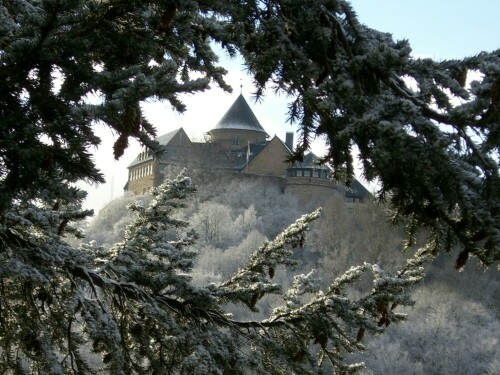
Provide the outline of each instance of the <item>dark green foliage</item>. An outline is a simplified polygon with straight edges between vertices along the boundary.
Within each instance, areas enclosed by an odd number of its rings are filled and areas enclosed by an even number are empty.
[[[316,134],[325,134],[329,148],[324,160],[332,164],[338,177],[348,182],[353,175],[353,148],[357,147],[366,178],[370,181],[376,179],[382,184],[378,197],[391,203],[396,210],[395,220],[409,220],[409,230],[422,226],[429,228],[432,234],[435,252],[452,250],[458,242],[464,249],[456,267],[462,267],[467,254],[476,255],[484,264],[496,264],[500,258],[500,210],[499,144],[500,108],[499,96],[500,74],[500,50],[461,60],[437,62],[412,58],[408,41],[393,41],[389,34],[384,34],[361,25],[346,1],[272,1],[261,12],[261,18],[256,20],[242,52],[258,86],[257,95],[267,86],[276,87],[295,98],[290,105],[290,120],[300,124],[302,131],[302,146],[297,150],[297,159],[309,145],[309,139]],[[476,76],[469,88],[464,85],[467,74]]]
[[[0,143],[0,210],[4,211],[16,199],[29,199],[37,196],[38,189],[58,175],[71,182],[81,179],[98,182],[103,180],[90,157],[89,148],[100,141],[92,133],[91,124],[101,121],[119,134],[113,150],[118,158],[127,146],[129,137],[135,137],[154,150],[161,152],[151,139],[156,130],[141,115],[140,101],[150,98],[166,99],[177,111],[185,110],[177,94],[205,90],[211,80],[228,89],[210,43],[217,42],[232,55],[240,51],[256,81],[258,97],[266,86],[291,95],[290,120],[299,124],[302,130],[301,144],[295,157],[300,159],[314,134],[325,134],[329,148],[324,160],[332,164],[337,177],[349,182],[353,174],[353,146],[357,147],[367,180],[379,179],[381,186],[379,198],[390,202],[396,210],[395,220],[409,220],[409,227],[426,226],[432,233],[435,252],[452,249],[457,242],[463,246],[462,260],[470,253],[487,265],[499,261],[499,153],[500,59],[498,51],[464,59],[438,62],[412,58],[408,41],[393,41],[391,36],[362,26],[347,1],[336,0],[260,1],[116,1],[9,1],[2,4],[1,19],[0,113],[2,120]],[[466,87],[466,77],[477,77]],[[203,78],[190,79],[198,71]]]

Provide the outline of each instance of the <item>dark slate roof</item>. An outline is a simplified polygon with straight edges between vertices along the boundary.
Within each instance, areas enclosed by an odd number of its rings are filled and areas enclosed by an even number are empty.
[[[363,199],[368,196],[371,196],[371,194],[357,179],[353,179],[351,183],[351,186],[346,188],[345,197]]]
[[[151,151],[147,151],[145,157],[143,153],[144,152],[139,153],[137,157],[134,160],[128,167],[129,168],[142,163],[148,160],[153,160],[153,154]]]
[[[313,153],[311,152],[305,155],[304,154],[304,158],[302,162],[296,162],[288,169],[312,169],[329,170],[331,169],[327,166],[323,164],[318,164],[318,160],[319,158]]]
[[[189,155],[193,158],[192,162],[200,161],[204,168],[215,169],[220,169],[234,171],[243,171],[247,163],[247,157],[248,147],[241,148],[237,150],[229,150],[221,148],[220,144],[212,143],[200,143],[194,142],[189,150]],[[249,163],[267,146],[269,142],[262,144],[249,144],[250,148]],[[172,154],[165,155],[162,155],[162,162],[167,163],[171,160]]]
[[[168,144],[182,128],[177,129],[170,132],[160,136],[155,139],[159,144],[164,146]],[[133,161],[128,167],[129,168],[142,163],[147,160],[152,160],[153,158],[153,153],[148,150],[146,156],[147,157],[143,157],[143,153],[142,152],[137,155],[137,156]]]
[[[213,130],[218,129],[230,129],[251,130],[266,133],[264,129],[259,122],[248,104],[241,93],[236,100],[217,124]]]
[[[160,136],[156,138],[156,141],[161,145],[167,145],[175,136],[182,128],[179,128],[175,130]]]

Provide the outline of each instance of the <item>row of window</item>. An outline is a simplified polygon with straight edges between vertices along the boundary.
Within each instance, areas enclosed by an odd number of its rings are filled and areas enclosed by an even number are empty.
[[[328,179],[330,176],[330,172],[326,170],[304,169],[289,169],[287,172],[288,177],[311,177],[315,178]]]
[[[147,164],[149,165],[142,166],[134,169],[129,172],[129,180],[131,181],[139,179],[146,176],[154,174],[153,173],[153,165],[151,164]]]

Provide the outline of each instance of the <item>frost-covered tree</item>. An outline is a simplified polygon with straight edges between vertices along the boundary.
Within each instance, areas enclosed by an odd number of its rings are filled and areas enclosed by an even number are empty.
[[[356,360],[366,362],[366,368],[360,374],[405,373],[445,374],[466,373],[484,373],[490,368],[494,369],[495,360],[498,356],[498,339],[496,335],[498,323],[500,282],[498,273],[493,269],[486,271],[469,266],[457,277],[456,272],[449,267],[449,256],[445,255],[428,265],[424,282],[413,295],[416,305],[403,311],[408,314],[408,323],[400,325],[391,325],[384,335],[367,335],[363,341],[368,351],[355,355]],[[384,211],[367,203],[353,206],[345,205],[340,198],[338,202],[326,202],[320,218],[314,221],[304,248],[294,254],[293,259],[302,262],[296,270],[283,269],[274,276],[273,281],[289,289],[294,274],[302,272],[306,274],[314,267],[321,276],[321,286],[326,289],[333,279],[354,264],[361,264],[365,261],[378,264],[387,270],[397,270],[404,263],[405,253],[396,253],[403,239],[403,232],[386,224]],[[200,251],[191,274],[194,285],[202,286],[212,282],[220,284],[246,262],[258,244],[266,241],[259,224],[252,219],[254,207],[259,220],[265,223],[274,222],[269,217],[279,210],[287,210],[286,205],[294,207],[293,201],[283,202],[271,192],[272,184],[267,187],[269,197],[260,196],[248,201],[249,194],[247,186],[236,181],[226,181],[225,186],[216,196],[212,196],[212,185],[205,180],[190,205],[184,211],[183,218],[198,227],[192,219],[207,207],[198,200],[209,192],[209,201],[225,202],[224,207],[235,220],[230,232],[237,238],[228,238],[226,247],[216,248],[205,243],[201,235],[194,247]],[[258,317],[268,317],[272,310],[282,303],[280,297],[271,295],[263,298],[259,304]],[[236,318],[245,320],[256,319],[256,315],[242,304],[228,304],[226,311],[233,313]],[[371,289],[371,280],[363,278],[352,288],[359,296]],[[102,209],[97,219],[99,223],[112,219],[107,210]],[[250,191],[267,189],[263,183],[249,182]],[[265,227],[267,236],[279,229]],[[288,217],[298,217],[303,214],[299,210]],[[246,217],[244,227],[237,222]],[[115,211],[117,202],[110,207]],[[197,210],[191,213],[193,204]],[[127,200],[122,199],[124,208]],[[115,226],[111,220],[110,227]]]
[[[48,201],[59,199],[60,191],[51,181],[59,176],[65,183],[80,180],[99,182],[103,179],[89,154],[89,148],[99,143],[90,126],[96,122],[106,124],[119,135],[114,147],[115,157],[122,155],[132,136],[157,153],[161,150],[152,140],[156,130],[142,116],[140,102],[152,98],[166,100],[178,111],[185,110],[178,95],[207,89],[212,81],[229,90],[212,47],[217,43],[230,55],[241,54],[256,83],[258,97],[267,86],[290,95],[290,119],[301,127],[302,133],[295,158],[301,158],[314,134],[325,135],[329,150],[323,159],[334,167],[336,177],[349,181],[353,174],[353,149],[358,150],[366,179],[380,181],[379,198],[389,201],[396,209],[395,220],[406,220],[411,244],[417,227],[425,226],[430,231],[434,252],[449,251],[461,244],[457,267],[461,267],[471,253],[486,265],[499,262],[499,180],[500,52],[483,53],[466,59],[439,61],[412,58],[408,41],[394,41],[390,35],[379,32],[359,23],[349,3],[343,0],[283,0],[261,1],[209,0],[205,1],[137,0],[124,2],[117,0],[5,0],[0,7],[0,79],[2,86],[0,97],[1,130],[0,143],[0,212],[5,212],[17,201],[39,198],[40,187],[46,187]]]
[[[494,269],[487,272],[469,267],[458,278],[452,269],[445,269],[434,264],[427,271],[426,279],[414,296],[416,303],[408,312],[408,324],[391,326],[383,336],[371,337],[366,342],[368,349],[365,354],[355,356],[366,362],[366,373],[382,374],[401,373],[401,367],[408,369],[402,373],[422,373],[431,375],[446,374],[489,374],[496,366],[500,352],[500,339],[496,333],[500,328],[499,311],[500,279]],[[479,289],[484,293],[476,293]],[[443,263],[448,260],[438,260]]]
[[[209,201],[201,204],[199,212],[193,216],[192,221],[203,241],[208,244],[212,244],[220,247],[227,243],[231,234],[233,220],[230,215],[228,208],[221,204]]]
[[[233,275],[218,285],[194,286],[189,275],[196,253],[192,251],[195,235],[186,222],[175,217],[175,211],[185,206],[185,200],[195,190],[190,179],[182,176],[173,181],[168,180],[153,192],[153,199],[147,207],[137,203],[130,207],[137,215],[127,229],[123,240],[107,250],[86,245],[77,250],[63,241],[63,231],[71,232],[71,227],[61,228],[60,220],[74,220],[83,214],[79,210],[61,207],[58,211],[37,204],[25,205],[15,213],[6,214],[3,236],[0,344],[1,368],[4,373],[94,373],[102,370],[110,374],[181,373],[195,374],[298,373],[319,373],[331,369],[338,373],[354,373],[362,364],[348,364],[344,355],[364,349],[361,341],[365,331],[375,333],[391,323],[405,318],[395,310],[395,306],[412,304],[408,291],[423,277],[422,265],[430,255],[424,250],[394,276],[369,263],[351,269],[334,280],[328,290],[320,291],[318,276],[313,272],[296,276],[291,289],[285,290],[272,280],[282,269],[296,266],[292,254],[303,246],[310,222],[318,217],[319,211],[301,217],[275,239],[260,246]],[[282,305],[265,318],[241,321],[225,313],[226,304],[246,306],[250,313],[258,311],[259,301],[268,294],[282,298]],[[373,277],[373,289],[363,296],[350,297],[350,287],[366,273]],[[96,358],[86,355],[90,347]]]
[[[395,209],[394,221],[404,221],[408,228],[409,244],[413,244],[415,231],[424,225],[429,231],[434,252],[455,250],[457,243],[461,248],[456,267],[461,268],[472,254],[485,264],[497,264],[500,259],[500,183],[499,169],[500,145],[500,50],[458,60],[437,61],[412,58],[409,41],[394,41],[390,35],[369,28],[359,23],[355,13],[346,1],[327,0],[256,2],[255,13],[249,12],[242,52],[250,71],[254,74],[258,96],[269,85],[296,98],[290,103],[290,120],[300,124],[302,135],[296,157],[300,158],[314,135],[324,135],[329,149],[323,159],[333,166],[336,177],[349,181],[353,174],[353,153],[356,149],[367,180],[379,180],[381,187],[377,197],[390,203]]]
[[[98,212],[100,213],[90,221],[88,226],[85,230],[85,239],[94,241],[98,245],[102,245],[104,244],[108,246],[120,241],[123,237],[126,226],[132,221],[132,214],[126,207],[136,201],[139,197],[124,196],[110,202]],[[142,196],[140,199],[146,202],[151,197],[147,196]]]

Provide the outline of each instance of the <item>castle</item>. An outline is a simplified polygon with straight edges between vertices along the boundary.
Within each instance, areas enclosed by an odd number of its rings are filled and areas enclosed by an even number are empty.
[[[346,202],[361,202],[371,194],[355,179],[349,188],[331,180],[331,169],[327,166],[317,164],[317,157],[312,153],[306,154],[302,162],[289,163],[286,158],[292,154],[293,146],[293,133],[286,133],[286,142],[275,136],[271,138],[259,122],[241,93],[215,127],[207,133],[208,138],[207,142],[192,142],[182,127],[155,139],[165,148],[162,156],[155,156],[151,150],[143,150],[128,167],[129,175],[124,189],[126,193],[143,194],[153,187],[159,186],[168,172],[185,167],[191,170],[201,170],[206,173],[225,172],[252,177],[258,176],[271,180],[280,186],[283,191],[287,190],[303,199],[307,199],[312,196],[333,194],[343,196]]]

